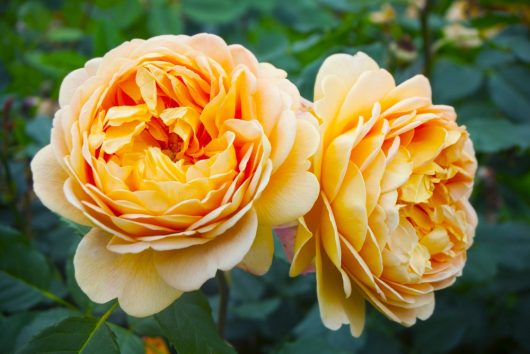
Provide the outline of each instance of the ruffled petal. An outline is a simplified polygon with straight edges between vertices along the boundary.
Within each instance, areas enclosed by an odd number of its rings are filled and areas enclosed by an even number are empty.
[[[193,291],[198,289],[209,279],[215,276],[218,270],[229,270],[241,262],[249,250],[255,238],[258,226],[257,217],[253,208],[244,216],[240,219],[237,224],[222,234],[203,245],[198,245],[175,251],[155,252],[154,257],[155,265],[163,279],[171,286],[181,291]]]
[[[107,243],[112,239],[110,235],[98,229],[92,229],[80,242],[74,257],[75,277],[79,285],[92,301],[99,303],[105,303],[115,298],[119,299],[120,305],[125,312],[133,316],[144,317],[158,312],[170,305],[182,293],[168,286],[158,273],[153,263],[153,253],[149,251],[136,254],[118,254],[107,250]]]
[[[65,183],[68,178],[68,175],[58,162],[55,156],[51,145],[47,145],[36,154],[31,163],[31,168],[33,177],[35,193],[46,207],[65,218],[73,221],[79,224],[86,225],[91,225],[87,218],[83,215],[82,211],[72,205],[66,198],[63,189]]]

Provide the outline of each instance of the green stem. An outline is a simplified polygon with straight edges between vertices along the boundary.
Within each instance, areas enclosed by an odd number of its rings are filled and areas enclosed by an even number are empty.
[[[230,292],[225,273],[219,270],[216,275],[218,283],[219,289],[219,297],[220,295],[218,314],[218,331],[220,336],[224,338],[225,326],[227,315],[228,304],[229,298],[229,292]]]
[[[72,310],[78,310],[78,308],[69,302],[52,293],[45,290],[40,289],[41,293],[46,297],[51,300],[68,308]]]

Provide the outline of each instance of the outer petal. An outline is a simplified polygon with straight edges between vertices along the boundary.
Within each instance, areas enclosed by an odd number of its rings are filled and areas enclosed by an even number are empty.
[[[299,119],[298,121],[296,138],[295,143],[290,155],[284,163],[271,177],[269,184],[255,204],[257,210],[260,223],[271,225],[281,225],[295,220],[302,216],[309,211],[318,197],[319,189],[318,182],[314,174],[307,171],[309,162],[306,160],[315,153],[317,146],[319,137],[317,131],[309,122]]]
[[[250,211],[233,227],[209,242],[203,245],[199,245],[176,251],[156,252],[154,256],[155,265],[163,279],[173,287],[182,291],[191,291],[199,289],[207,280],[215,276],[216,270],[228,270],[234,267],[241,262],[249,250],[255,238],[256,232],[258,226],[257,217],[254,209],[250,209]]]
[[[38,152],[31,162],[31,167],[34,183],[34,190],[36,194],[41,200],[46,207],[65,218],[73,221],[79,224],[86,225],[91,224],[81,211],[68,202],[63,191],[63,187],[68,175],[60,165],[55,156],[51,145],[47,145]]]
[[[274,243],[272,230],[272,226],[259,225],[257,230],[256,237],[249,251],[239,266],[247,271],[257,275],[263,275],[268,271],[273,261],[274,249]]]
[[[324,92],[323,79],[328,76],[333,75],[338,77],[347,89],[353,86],[363,72],[376,70],[379,68],[376,62],[363,52],[359,52],[354,56],[347,54],[337,54],[329,56],[322,65],[316,77],[315,90],[314,97],[315,101],[320,99],[327,92]]]
[[[93,75],[94,75],[98,68],[101,58],[96,58],[86,62],[85,67],[73,71],[64,78],[60,88],[59,95],[59,103],[60,107],[64,107],[67,105],[69,105],[76,90],[79,87]]]
[[[325,253],[317,246],[315,260],[317,284],[317,294],[321,318],[325,326],[333,330],[337,330],[344,324],[348,323],[348,319],[343,307],[343,299],[346,297],[343,291],[341,277],[338,271],[333,265]]]
[[[166,284],[156,270],[152,261],[152,252],[145,252],[138,254],[127,254],[123,255],[111,252],[105,247],[112,236],[94,227],[88,234],[84,236],[79,245],[74,258],[75,277],[82,290],[87,294],[92,301],[99,303],[104,303],[118,297],[120,304],[124,311],[131,315],[141,317],[150,315],[159,312],[173,302],[181,293]]]

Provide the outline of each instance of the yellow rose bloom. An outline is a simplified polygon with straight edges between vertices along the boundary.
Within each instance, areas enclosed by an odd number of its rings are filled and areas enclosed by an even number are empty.
[[[466,130],[455,123],[456,115],[452,107],[432,104],[430,84],[424,76],[417,76],[397,86],[392,76],[364,53],[353,56],[342,54],[330,56],[322,65],[316,79],[313,112],[320,122],[321,144],[313,159],[312,168],[321,185],[321,192],[313,208],[297,225],[290,275],[294,276],[315,268],[321,319],[328,328],[337,329],[343,324],[350,324],[352,335],[359,336],[364,327],[365,299],[390,319],[407,326],[414,324],[417,318],[425,319],[432,314],[434,306],[434,291],[449,286],[461,272],[466,259],[466,251],[472,243],[477,217],[468,200],[471,193],[476,166],[473,147]]]
[[[116,298],[127,313],[136,316],[146,316],[162,310],[174,301],[182,292],[196,290],[219,270],[228,270],[238,265],[251,272],[262,274],[270,267],[273,251],[272,226],[294,221],[309,211],[318,195],[318,181],[308,170],[310,163],[308,159],[317,149],[319,138],[317,128],[298,114],[301,106],[299,91],[286,78],[285,72],[265,63],[259,63],[248,50],[239,45],[228,45],[219,37],[207,33],[193,36],[171,35],[127,42],[67,75],[60,88],[59,109],[54,118],[50,144],[42,149],[32,161],[35,192],[45,205],[65,218],[92,228],[79,244],[74,260],[76,278],[82,290],[95,302],[103,303]]]

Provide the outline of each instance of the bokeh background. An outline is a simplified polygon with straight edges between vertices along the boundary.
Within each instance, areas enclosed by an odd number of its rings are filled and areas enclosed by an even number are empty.
[[[394,74],[398,83],[420,72],[428,76],[433,84],[434,102],[455,105],[460,123],[469,127],[480,165],[472,201],[481,219],[463,276],[451,288],[438,292],[435,314],[427,321],[421,321],[411,328],[401,328],[369,308],[367,327],[360,339],[351,338],[347,327],[333,333],[321,325],[317,309],[313,274],[289,280],[287,260],[278,246],[272,270],[261,279],[235,269],[229,276],[231,292],[226,337],[242,353],[322,354],[338,353],[530,353],[530,7],[527,0],[412,1],[295,0],[53,0],[29,1],[1,0],[0,9],[0,353],[14,353],[42,331],[69,318],[97,319],[109,306],[92,304],[74,283],[72,265],[73,252],[84,230],[61,219],[44,208],[33,194],[29,162],[38,149],[47,144],[61,79],[70,71],[83,65],[86,60],[100,55],[124,41],[135,37],[144,38],[160,34],[210,32],[222,35],[228,43],[242,43],[263,60],[285,69],[306,98],[311,99],[315,74],[323,59],[331,53],[364,51]],[[160,339],[162,332],[154,318],[132,319],[117,309],[104,327],[109,328],[122,353],[166,353],[173,350]],[[219,297],[215,281],[204,286],[215,317]],[[72,333],[78,330],[79,321],[71,320]],[[113,352],[109,347],[99,353]]]

